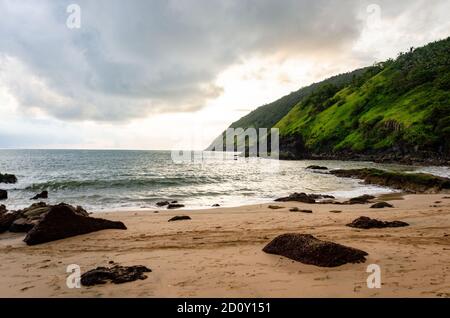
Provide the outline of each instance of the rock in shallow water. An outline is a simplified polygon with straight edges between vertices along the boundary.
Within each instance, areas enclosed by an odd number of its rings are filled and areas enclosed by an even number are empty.
[[[409,224],[405,222],[399,221],[393,221],[391,222],[387,221],[383,221],[369,218],[369,217],[362,216],[350,222],[347,226],[355,228],[365,229],[378,228],[399,227],[409,226]]]
[[[171,203],[167,206],[167,209],[176,209],[186,207],[183,204]]]
[[[139,280],[143,280],[148,277],[143,273],[151,272],[151,269],[141,265],[125,267],[125,266],[116,265],[110,268],[104,267],[98,267],[85,273],[81,277],[81,284],[85,286],[90,286],[107,283],[109,281],[115,284],[120,284],[134,281]]]
[[[37,194],[29,200],[45,199],[49,198],[48,197],[48,191],[42,191],[41,193]]]
[[[320,240],[309,234],[288,233],[277,237],[264,247],[263,251],[270,254],[280,255],[302,263],[324,267],[334,267],[349,263],[358,263],[365,262],[368,254],[364,251],[327,241]]]
[[[0,189],[0,200],[6,200],[8,198],[8,194],[6,190],[4,190]]]
[[[306,168],[306,169],[319,170],[328,170],[328,168],[324,166],[315,165],[311,165],[307,167]]]
[[[39,223],[30,230],[24,240],[29,245],[34,245],[74,236],[106,229],[120,229],[125,230],[126,226],[121,222],[116,222],[98,218],[94,218],[84,215],[85,211],[83,210],[78,211],[71,206],[63,203],[62,204],[51,206],[48,212],[44,214]]]
[[[16,183],[17,181],[17,177],[15,175],[9,174],[1,174],[0,172],[0,183]]]

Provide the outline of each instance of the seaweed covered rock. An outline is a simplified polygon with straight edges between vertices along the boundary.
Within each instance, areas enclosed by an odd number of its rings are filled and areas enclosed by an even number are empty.
[[[395,172],[369,168],[363,168],[365,169],[335,170],[329,172],[332,174],[341,177],[363,179],[366,184],[374,184],[403,190],[408,192],[417,193],[437,193],[446,190],[450,190],[450,178],[441,177],[423,173],[415,173]]]
[[[85,273],[81,277],[81,284],[85,286],[90,286],[107,283],[109,281],[114,284],[120,284],[134,281],[139,280],[143,280],[148,277],[143,273],[151,272],[151,269],[141,265],[125,267],[125,266],[116,265],[110,268],[104,267],[98,267]]]
[[[15,175],[9,174],[4,174],[0,173],[0,183],[16,183],[17,181],[17,177]]]
[[[391,222],[387,221],[383,221],[369,218],[369,217],[362,216],[350,222],[347,226],[355,228],[365,229],[378,228],[398,227],[402,227],[409,226],[409,224],[405,222],[399,221],[393,221]]]
[[[366,260],[367,253],[361,250],[328,241],[322,241],[309,234],[288,233],[277,237],[264,247],[263,251],[270,254],[280,255],[302,263],[324,267],[334,267],[349,263],[358,263],[365,262]]]
[[[74,236],[107,229],[118,229],[125,230],[126,226],[121,222],[111,221],[103,219],[86,216],[84,210],[76,209],[69,205],[61,203],[63,204],[51,206],[48,212],[44,214],[42,218],[28,233],[24,240],[29,245],[34,245]]]

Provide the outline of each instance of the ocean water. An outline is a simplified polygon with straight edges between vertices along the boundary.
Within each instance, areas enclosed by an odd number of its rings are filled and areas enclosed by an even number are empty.
[[[45,190],[49,191],[49,203],[65,202],[70,204],[83,206],[90,211],[144,209],[155,208],[157,200],[177,200],[189,209],[210,207],[214,204],[225,206],[233,206],[266,202],[293,192],[300,192],[330,194],[340,198],[346,198],[364,194],[375,194],[393,192],[394,190],[382,187],[366,185],[357,180],[340,178],[324,173],[318,173],[305,169],[309,164],[324,165],[330,168],[351,168],[374,167],[405,171],[420,171],[450,177],[450,169],[446,167],[415,167],[364,162],[322,161],[279,161],[275,166],[273,160],[235,157],[234,154],[227,154],[227,159],[223,159],[223,154],[206,152],[200,153],[205,159],[179,162],[173,160],[170,151],[77,150],[0,150],[0,173],[14,173],[18,178],[18,184],[0,184],[0,188],[8,190],[9,199],[0,202],[10,209],[22,208],[31,204],[30,198],[41,191]]]

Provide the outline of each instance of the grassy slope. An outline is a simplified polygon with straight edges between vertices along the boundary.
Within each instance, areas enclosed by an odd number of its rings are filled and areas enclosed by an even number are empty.
[[[337,152],[341,151],[366,153],[392,149],[423,150],[448,153],[450,134],[450,89],[449,85],[450,63],[450,37],[445,40],[436,42],[402,55],[395,61],[389,61],[369,70],[362,81],[356,81],[330,94],[321,94],[320,89],[315,92],[319,97],[302,100],[290,110],[290,112],[275,125],[280,131],[281,135],[302,138],[307,149],[313,152]]]

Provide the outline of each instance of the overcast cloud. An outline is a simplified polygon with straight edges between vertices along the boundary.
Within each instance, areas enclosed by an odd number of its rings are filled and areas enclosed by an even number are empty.
[[[240,0],[154,0],[148,1],[92,0],[51,1],[41,0],[0,0],[0,88],[6,89],[15,99],[20,112],[25,116],[45,115],[60,120],[70,122],[90,121],[102,123],[130,122],[135,119],[167,112],[195,112],[222,95],[224,88],[215,81],[219,75],[228,68],[255,57],[282,61],[290,58],[331,60],[336,55],[348,57],[350,69],[355,64],[370,64],[410,45],[420,45],[449,35],[449,1],[364,1]],[[381,8],[382,25],[379,33],[367,33],[368,5],[374,3]],[[66,27],[67,5],[77,3],[81,8],[81,29],[70,29]],[[392,24],[392,35],[386,34]],[[321,73],[330,73],[320,68]],[[298,87],[309,83],[298,83]]]

